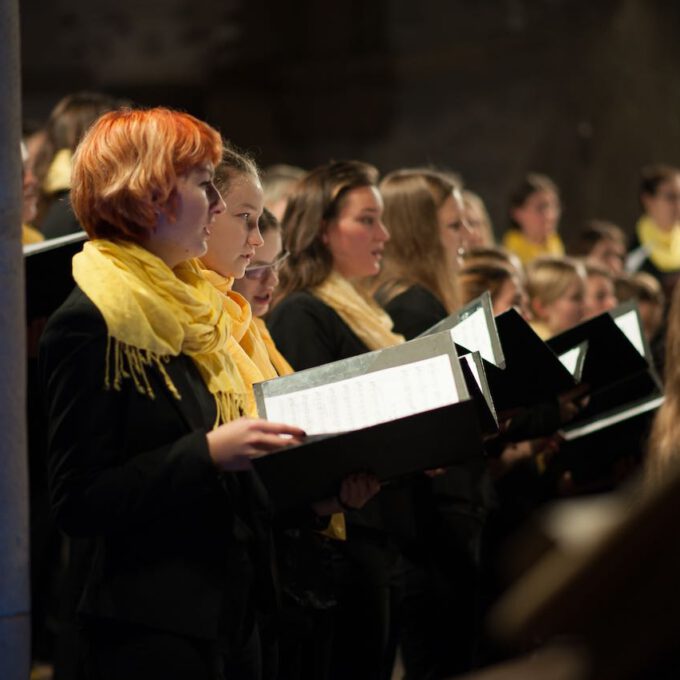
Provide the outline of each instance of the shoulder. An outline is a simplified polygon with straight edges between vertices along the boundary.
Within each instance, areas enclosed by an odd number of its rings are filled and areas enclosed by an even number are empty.
[[[340,318],[334,310],[308,291],[298,291],[289,295],[276,305],[267,318],[267,324],[269,328],[302,324],[320,323],[325,324],[339,322]]]
[[[76,286],[64,302],[49,319],[41,340],[41,344],[53,342],[64,336],[106,334],[106,325],[103,317],[98,309],[82,290]]]
[[[431,291],[424,287],[416,284],[411,286],[401,293],[395,296],[385,307],[388,313],[390,309],[401,309],[413,307],[418,310],[425,308],[439,312],[446,316],[446,310],[439,300]]]
[[[39,362],[44,376],[50,375],[59,366],[71,365],[80,366],[96,358],[98,362],[104,362],[107,338],[107,331],[105,321],[99,310],[80,288],[76,287],[65,301],[50,318],[40,339],[39,348]]]
[[[392,319],[394,324],[393,331],[402,334],[407,339],[412,339],[446,317],[447,311],[437,297],[429,290],[419,285],[413,285],[395,297],[386,304],[385,309]]]
[[[365,352],[367,348],[341,318],[335,310],[307,291],[298,291],[288,296],[278,304],[267,318],[267,324],[276,345],[295,370],[301,370]]]

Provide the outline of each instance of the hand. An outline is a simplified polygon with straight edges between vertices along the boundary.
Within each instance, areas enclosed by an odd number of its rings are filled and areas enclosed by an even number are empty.
[[[589,396],[584,396],[590,389],[587,384],[581,384],[569,391],[558,396],[558,400],[560,413],[560,421],[564,424],[573,419],[580,411],[586,407],[589,401]]]
[[[373,475],[365,473],[358,473],[350,475],[343,480],[338,497],[340,504],[343,508],[360,509],[372,498],[380,491],[381,485],[377,478]]]
[[[240,419],[221,425],[207,434],[209,453],[217,467],[223,470],[235,471],[248,470],[252,468],[252,460],[287,446],[300,443],[305,435],[304,431],[296,427],[259,419],[240,418]]]

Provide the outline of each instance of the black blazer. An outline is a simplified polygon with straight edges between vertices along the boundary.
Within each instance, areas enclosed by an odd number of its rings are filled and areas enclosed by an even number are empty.
[[[103,389],[107,330],[100,312],[78,287],[50,320],[40,343],[40,370],[48,411],[50,495],[59,528],[73,537],[89,537],[95,545],[80,598],[79,613],[208,639],[229,638],[253,620],[254,593],[273,593],[269,568],[266,496],[253,473],[219,473],[209,457],[206,435],[215,418],[215,405],[193,362],[184,354],[170,360],[166,367],[182,397],[179,401],[170,394],[157,371],[147,366],[147,375],[155,393],[155,399],[138,393],[130,379],[123,380],[121,391]]]

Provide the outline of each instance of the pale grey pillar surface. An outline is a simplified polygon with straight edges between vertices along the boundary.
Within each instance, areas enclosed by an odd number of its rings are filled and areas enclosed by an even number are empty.
[[[20,138],[21,132],[19,22],[18,0],[0,0],[0,319],[0,680],[27,680],[30,669],[30,638],[28,492],[26,441],[26,364],[24,304],[23,259],[21,244],[21,171]]]

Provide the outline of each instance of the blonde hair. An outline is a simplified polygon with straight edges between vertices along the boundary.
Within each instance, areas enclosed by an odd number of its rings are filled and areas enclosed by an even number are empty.
[[[466,189],[461,193],[466,211],[471,208],[479,213],[481,217],[481,223],[478,225],[472,224],[468,218],[469,227],[474,230],[478,228],[481,236],[483,247],[493,247],[495,242],[493,227],[486,207],[482,199],[478,194]]]
[[[385,245],[385,254],[381,272],[374,283],[379,301],[384,304],[411,285],[418,284],[427,289],[440,300],[449,313],[459,307],[460,299],[454,271],[449,269],[444,248],[441,242],[438,214],[439,209],[458,187],[440,173],[425,169],[412,169],[392,172],[382,180],[380,187],[384,202],[384,221],[391,238]]]
[[[188,114],[164,108],[145,110],[122,109],[103,114],[90,128],[76,150],[73,161],[71,204],[80,223],[91,238],[121,239],[141,242],[154,226],[161,210],[172,219],[176,212],[178,177],[205,163],[218,164],[223,150],[220,134],[207,124]]]
[[[585,282],[585,269],[583,264],[576,260],[566,257],[543,256],[535,259],[526,266],[526,282],[527,292],[532,303],[535,299],[546,305],[551,304],[562,297],[573,283],[577,282],[584,286]]]

